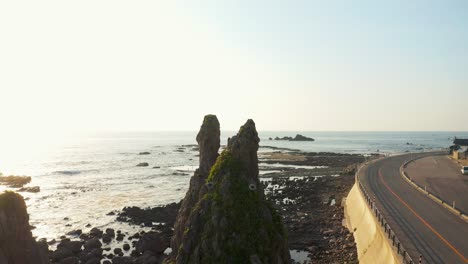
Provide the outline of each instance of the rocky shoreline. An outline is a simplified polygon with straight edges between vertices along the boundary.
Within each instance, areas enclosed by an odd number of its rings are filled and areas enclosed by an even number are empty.
[[[285,225],[288,230],[289,248],[304,252],[308,254],[309,260],[305,263],[358,263],[356,249],[353,236],[343,224],[344,214],[342,203],[354,183],[354,177],[350,175],[344,175],[339,177],[333,177],[309,178],[305,177],[295,178],[280,178],[274,179],[270,182],[265,182],[267,185],[266,191],[270,194],[267,197],[278,205],[282,214]]]
[[[259,154],[261,182],[265,189],[265,198],[272,202],[281,214],[288,236],[288,245],[294,259],[307,263],[358,263],[356,249],[353,236],[343,224],[344,217],[342,203],[354,183],[354,171],[357,164],[365,160],[364,156],[356,154],[326,153],[309,153],[296,150],[267,147],[274,151]],[[92,228],[88,225],[82,229],[92,229],[86,233],[79,229],[69,232],[57,240],[48,241],[42,238],[38,242],[39,247],[52,263],[102,263],[127,263],[162,263],[171,251],[170,244],[174,234],[173,228],[181,203],[173,203],[167,205],[150,208],[126,207],[121,210],[107,213],[107,215],[115,215],[117,221],[141,227],[140,231],[130,234],[121,230]],[[298,258],[295,254],[303,256]]]
[[[262,152],[259,158],[263,173],[260,180],[264,186],[267,200],[273,202],[281,215],[288,234],[288,244],[290,249],[307,257],[304,263],[358,263],[356,249],[353,236],[343,224],[344,212],[342,202],[354,183],[354,171],[355,165],[365,160],[365,156],[354,154],[326,153],[311,153],[277,148],[272,152]],[[126,207],[119,212],[113,211],[107,215],[115,215],[117,221],[151,229],[152,231],[142,231],[130,234],[112,230],[102,230],[95,228],[85,234],[78,230],[63,236],[61,241],[41,241],[42,245],[47,244],[55,249],[48,251],[52,263],[98,263],[97,259],[106,259],[113,262],[102,263],[160,263],[168,256],[164,252],[171,253],[170,244],[173,233],[173,227],[181,203],[173,203],[167,205],[150,208]],[[142,250],[142,243],[153,245],[151,250]],[[112,241],[118,241],[117,246],[112,247]],[[269,169],[276,172],[268,173]]]

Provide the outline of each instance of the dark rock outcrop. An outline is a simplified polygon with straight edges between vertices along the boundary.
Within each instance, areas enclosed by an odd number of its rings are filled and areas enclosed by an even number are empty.
[[[290,263],[290,258],[286,236],[281,217],[269,202],[265,200],[263,188],[258,179],[258,161],[257,154],[259,139],[253,120],[248,120],[240,129],[237,135],[228,140],[228,146],[217,159],[205,181],[205,191],[192,209],[184,226],[177,227],[184,230],[179,248],[174,257],[177,264],[178,263]]]
[[[0,173],[0,184],[5,185],[9,186],[8,187],[17,188],[24,187],[22,186],[31,182],[31,177],[27,176],[2,176]]]
[[[153,222],[164,223],[172,227],[174,224],[178,211],[180,207],[180,203],[172,203],[167,205],[150,208],[143,209],[135,206],[131,207],[124,207],[122,211],[118,214],[117,221],[128,222],[134,224],[140,225],[151,226]]]
[[[139,240],[136,245],[136,251],[140,253],[144,253],[144,252],[148,251],[159,254],[162,254],[167,247],[168,245],[165,244],[163,239],[159,233],[153,232],[150,232],[143,234],[141,238]]]
[[[196,138],[199,148],[199,168],[195,171],[194,176],[191,177],[189,189],[185,197],[182,201],[174,227],[174,234],[171,241],[171,246],[174,255],[177,255],[185,229],[187,220],[193,208],[206,191],[206,179],[213,164],[215,163],[218,156],[218,152],[220,147],[220,125],[216,115],[206,115],[204,118],[203,123]]]
[[[19,192],[26,192],[35,193],[40,192],[40,187],[38,186],[33,186],[31,187],[24,187],[17,190]]]
[[[292,141],[316,141],[312,138],[311,138],[298,134],[293,138],[294,137],[285,136],[281,138],[277,137],[275,137],[275,140],[279,140]]]
[[[72,241],[69,239],[63,239],[57,246],[57,250],[56,252],[62,251],[63,252],[71,252],[72,254],[76,254],[80,252],[82,248],[82,242],[80,241]],[[64,250],[61,250],[62,249]]]
[[[35,263],[40,264],[49,263],[46,253],[41,251],[37,243],[33,238],[30,229],[29,218],[24,200],[22,196],[16,193],[8,191],[0,194],[0,263],[5,264],[14,264]]]

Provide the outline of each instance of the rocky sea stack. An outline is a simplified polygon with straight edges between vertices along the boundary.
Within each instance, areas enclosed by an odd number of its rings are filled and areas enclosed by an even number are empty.
[[[8,191],[0,194],[0,263],[5,264],[20,264],[31,263],[40,264],[49,263],[48,259],[46,255],[47,249],[41,250],[39,246],[32,237],[31,228],[29,224],[29,218],[24,200],[22,196],[16,193]]]
[[[200,147],[200,167],[191,180],[190,187],[181,207],[175,228],[175,233],[172,243],[174,254],[172,260],[176,263],[275,263],[290,263],[290,258],[286,232],[283,226],[281,217],[271,203],[265,200],[263,188],[258,179],[258,162],[257,153],[259,140],[254,121],[249,120],[241,127],[237,135],[228,140],[227,148],[218,157],[219,139],[219,124],[215,116],[207,116],[197,137]]]
[[[189,189],[184,199],[182,200],[174,228],[174,234],[171,243],[174,255],[177,255],[186,226],[187,221],[193,208],[206,192],[206,180],[209,174],[210,169],[217,159],[220,146],[220,125],[216,115],[206,115],[204,118],[203,123],[196,138],[199,146],[199,167],[195,172],[190,181]]]

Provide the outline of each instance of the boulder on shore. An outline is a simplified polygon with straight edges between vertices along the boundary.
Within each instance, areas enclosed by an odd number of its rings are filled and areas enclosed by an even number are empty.
[[[351,164],[344,168],[342,174],[348,175],[352,175],[356,173],[359,164]]]
[[[159,233],[153,232],[150,232],[143,234],[141,238],[138,241],[136,245],[136,251],[140,253],[144,253],[147,251],[149,251],[155,254],[162,254],[164,251],[169,245],[165,244],[163,239]]]

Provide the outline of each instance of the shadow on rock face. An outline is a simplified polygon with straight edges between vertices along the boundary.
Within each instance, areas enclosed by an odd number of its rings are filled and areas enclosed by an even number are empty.
[[[35,263],[40,264],[49,263],[46,255],[47,249],[47,244],[44,250],[40,250],[38,243],[33,238],[30,230],[29,219],[23,197],[16,193],[8,191],[0,194],[0,263],[5,264],[14,264]]]
[[[174,228],[174,234],[170,244],[173,251],[173,255],[176,255],[181,244],[185,230],[187,221],[192,211],[196,204],[205,193],[207,189],[205,185],[210,169],[217,159],[220,146],[220,127],[218,119],[214,114],[205,116],[199,132],[196,138],[199,148],[199,167],[191,178],[190,181],[190,185],[185,197],[182,201],[178,214]]]

